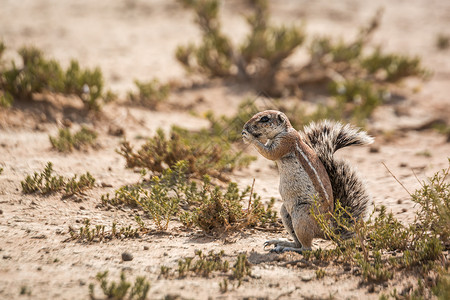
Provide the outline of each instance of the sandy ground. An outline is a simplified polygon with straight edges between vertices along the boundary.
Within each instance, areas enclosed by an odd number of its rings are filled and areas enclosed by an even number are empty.
[[[151,282],[150,299],[160,299],[169,294],[194,299],[208,299],[265,298],[274,299],[326,298],[332,296],[338,299],[377,299],[380,292],[386,292],[417,282],[414,278],[396,276],[387,286],[377,286],[371,294],[368,287],[360,284],[358,278],[331,265],[325,267],[329,275],[322,279],[314,279],[315,269],[287,268],[281,263],[297,259],[295,254],[274,255],[264,251],[262,245],[268,238],[287,237],[287,232],[275,233],[248,230],[225,239],[214,239],[192,231],[183,231],[175,221],[171,223],[170,234],[150,234],[136,240],[113,241],[88,245],[71,242],[64,243],[69,225],[76,226],[85,218],[90,218],[93,224],[132,224],[133,211],[113,210],[107,211],[97,208],[101,195],[139,179],[139,175],[126,168],[124,159],[116,153],[121,138],[107,135],[110,124],[122,125],[129,140],[136,144],[138,136],[152,136],[158,127],[168,129],[173,123],[191,129],[203,127],[208,122],[185,111],[154,111],[111,104],[103,108],[108,121],[87,121],[99,131],[100,150],[62,154],[52,151],[47,135],[55,135],[63,115],[54,113],[55,123],[42,113],[40,118],[29,118],[29,114],[18,111],[0,111],[0,165],[4,170],[0,177],[0,299],[88,299],[88,283],[93,283],[97,272],[108,270],[115,280],[122,269],[130,278],[144,274]],[[450,52],[436,50],[435,41],[438,34],[450,34],[450,2],[444,1],[343,1],[286,1],[274,1],[271,5],[275,22],[305,22],[307,32],[322,34],[337,34],[348,38],[380,7],[384,7],[383,23],[372,41],[387,50],[421,56],[425,66],[435,72],[430,81],[423,83],[409,82],[418,92],[406,92],[406,100],[379,108],[370,126],[375,134],[377,153],[365,148],[346,148],[338,155],[347,159],[359,169],[366,179],[368,188],[376,205],[385,204],[401,221],[412,221],[414,208],[408,194],[389,173],[382,163],[388,167],[410,192],[420,187],[420,181],[446,166],[450,151],[450,145],[444,136],[432,131],[404,130],[416,127],[433,118],[450,118]],[[67,66],[74,57],[84,66],[101,68],[106,78],[107,86],[122,96],[133,87],[133,79],[147,80],[152,78],[184,80],[186,74],[174,58],[175,46],[199,39],[199,33],[192,21],[193,15],[172,1],[114,1],[0,0],[0,37],[9,48],[7,58],[16,58],[14,51],[24,45],[35,45]],[[195,249],[223,251],[232,262],[238,253],[247,252],[253,265],[252,277],[222,295],[219,290],[220,276],[212,278],[158,279],[161,264],[176,268],[178,259],[193,255]],[[113,186],[108,188],[97,187],[76,201],[72,199],[62,200],[60,195],[45,197],[21,194],[20,182],[27,174],[42,170],[47,161],[52,161],[58,173],[67,176],[88,171],[101,183]],[[218,113],[232,113],[243,98],[256,96],[249,90],[238,86],[215,83],[204,88],[173,94],[170,99],[171,103],[187,104],[201,97],[206,100],[194,109],[200,113],[210,109]],[[278,209],[282,203],[278,194],[278,175],[272,163],[260,158],[248,168],[236,171],[231,178],[241,186],[249,185],[256,178],[255,191],[262,195],[264,201],[276,196]],[[242,15],[246,8],[237,1],[225,1],[222,18],[225,32],[232,32],[235,42],[245,36],[246,28]],[[133,261],[123,262],[120,255],[125,250],[135,255]],[[19,295],[22,286],[31,289],[31,296]],[[316,241],[315,248],[326,244],[322,241]],[[302,53],[297,53],[294,59],[301,59]]]

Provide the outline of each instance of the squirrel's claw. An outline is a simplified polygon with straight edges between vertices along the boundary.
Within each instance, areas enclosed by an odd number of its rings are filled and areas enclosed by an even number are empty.
[[[279,254],[284,252],[285,247],[278,245],[277,244],[274,248],[270,249],[269,253],[270,252],[271,253],[275,253]]]
[[[271,253],[278,253],[278,254],[291,251],[291,252],[295,252],[301,254],[305,251],[311,250],[310,248],[300,247],[296,246],[295,243],[293,243],[283,239],[284,240],[270,240],[265,242],[264,245],[264,250],[268,251]],[[269,250],[267,249],[266,248],[271,245],[275,245],[275,247]]]
[[[300,248],[286,247],[278,245],[269,251],[271,252],[269,253],[275,253],[279,254],[287,252],[295,252],[299,254],[304,254],[302,253],[308,249]]]
[[[281,241],[277,240],[270,240],[265,242],[264,241],[263,247],[264,245],[264,250],[268,250],[266,249],[268,246],[275,245],[276,245],[277,248],[279,242]],[[270,251],[271,253],[273,249],[271,249]]]

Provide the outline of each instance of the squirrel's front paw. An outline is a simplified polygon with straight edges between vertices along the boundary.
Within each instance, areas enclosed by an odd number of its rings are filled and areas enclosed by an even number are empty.
[[[250,144],[254,141],[255,137],[246,130],[243,130],[242,133],[242,138],[244,142],[244,143],[249,144]]]

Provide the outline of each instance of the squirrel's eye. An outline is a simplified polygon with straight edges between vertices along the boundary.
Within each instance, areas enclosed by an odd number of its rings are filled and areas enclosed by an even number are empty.
[[[265,116],[263,116],[260,120],[260,122],[268,122],[269,121],[269,117]]]

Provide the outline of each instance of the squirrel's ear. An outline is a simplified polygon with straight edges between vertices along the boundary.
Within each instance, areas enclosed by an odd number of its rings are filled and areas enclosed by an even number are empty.
[[[285,119],[282,113],[281,112],[277,114],[277,118],[280,122],[281,123],[285,123],[286,120]]]

